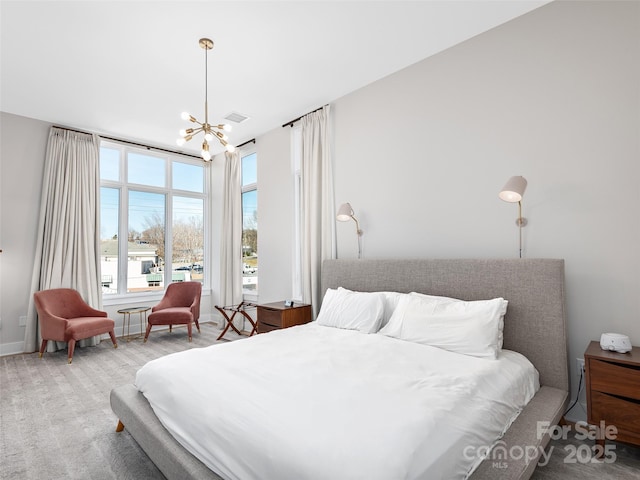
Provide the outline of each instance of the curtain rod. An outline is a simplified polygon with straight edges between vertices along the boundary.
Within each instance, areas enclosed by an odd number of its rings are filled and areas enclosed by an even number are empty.
[[[236,146],[236,148],[240,148],[250,143],[256,143],[256,139],[254,138],[252,139],[247,141],[241,144]]]
[[[145,148],[148,150],[155,150],[189,157],[201,159],[201,157],[196,155],[163,148],[138,143],[127,140],[120,139],[96,134],[102,139],[109,140],[131,145]],[[86,134],[94,134],[91,132],[89,132],[58,125],[52,125],[53,127],[69,131]]]
[[[282,125],[283,128],[288,126],[293,127],[294,124],[305,116],[316,112],[329,105],[327,104],[322,107],[320,107],[306,114],[296,118]]]

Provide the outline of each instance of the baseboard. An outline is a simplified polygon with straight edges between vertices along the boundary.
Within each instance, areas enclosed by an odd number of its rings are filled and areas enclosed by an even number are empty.
[[[17,342],[2,344],[0,344],[0,356],[4,356],[20,354],[24,353],[24,341],[19,341],[21,342]]]

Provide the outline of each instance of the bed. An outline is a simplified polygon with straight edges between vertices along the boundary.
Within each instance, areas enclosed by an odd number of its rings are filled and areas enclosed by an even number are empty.
[[[508,300],[508,309],[504,318],[503,349],[521,354],[532,363],[539,376],[540,387],[517,417],[508,421],[510,425],[493,450],[502,454],[492,454],[475,462],[471,479],[498,478],[529,478],[535,468],[540,451],[549,441],[548,435],[540,433],[540,422],[558,423],[566,407],[568,396],[568,369],[565,330],[564,287],[564,262],[551,259],[491,260],[458,259],[448,260],[410,259],[390,260],[327,260],[322,265],[322,291],[343,288],[359,292],[411,292],[455,298],[470,301],[501,297]],[[133,385],[125,385],[112,390],[111,405],[119,420],[119,430],[123,425],[167,478],[221,478],[182,446],[164,427],[142,393]],[[322,334],[321,326],[310,325],[303,335],[303,327],[267,334],[246,345],[267,351],[270,341],[297,337],[295,344],[306,341],[313,328],[319,338]],[[380,342],[385,349],[390,343],[380,336],[331,332],[324,344],[339,345],[341,341]],[[274,478],[252,449],[246,464],[235,472],[242,476],[243,468],[264,468],[265,478]],[[439,452],[444,460],[431,462],[436,468],[445,463],[447,452]],[[234,478],[234,470],[220,472],[224,478]],[[435,475],[448,479],[452,470],[445,470]],[[337,474],[332,477],[358,477],[346,469],[344,475]],[[375,453],[375,444],[362,450]],[[330,440],[321,438],[315,448]],[[312,426],[304,425],[304,431],[312,431]],[[358,378],[366,380],[366,374],[359,374]],[[408,438],[412,426],[407,424]],[[421,458],[429,456],[419,450]],[[385,405],[370,402],[378,408]],[[386,449],[378,455],[390,454]],[[256,431],[256,436],[268,433]],[[250,402],[242,408],[251,408]],[[468,369],[463,364],[460,371]],[[468,375],[471,382],[474,375]]]

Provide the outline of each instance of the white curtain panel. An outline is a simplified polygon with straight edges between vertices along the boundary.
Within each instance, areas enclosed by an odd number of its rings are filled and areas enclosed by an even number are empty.
[[[303,301],[312,305],[314,319],[317,314],[322,295],[320,281],[321,266],[324,259],[336,258],[336,243],[334,193],[330,137],[330,107],[328,105],[317,111],[302,117],[301,208],[301,241]]]
[[[46,154],[42,187],[37,244],[35,253],[24,346],[25,353],[39,350],[41,339],[33,297],[33,292],[55,288],[72,288],[78,291],[87,303],[97,309],[102,309],[99,246],[99,192],[100,182],[99,159],[99,138],[95,135],[51,127]],[[46,351],[54,351],[66,347],[66,342],[49,342]],[[100,340],[100,336],[78,342],[79,346],[96,345]]]
[[[239,151],[225,153],[225,167],[223,191],[223,211],[222,218],[220,264],[220,306],[236,305],[242,301],[242,215],[241,164]]]

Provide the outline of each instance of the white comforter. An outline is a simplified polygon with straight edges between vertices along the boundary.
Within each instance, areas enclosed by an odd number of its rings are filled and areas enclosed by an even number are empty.
[[[138,371],[135,385],[146,396],[159,420],[184,447],[223,478],[248,480],[325,479],[441,479],[465,478],[479,462],[477,447],[493,445],[539,388],[538,375],[530,361],[518,353],[503,350],[498,360],[481,359],[383,336],[320,326],[312,323],[229,343],[181,352],[151,361]]]

